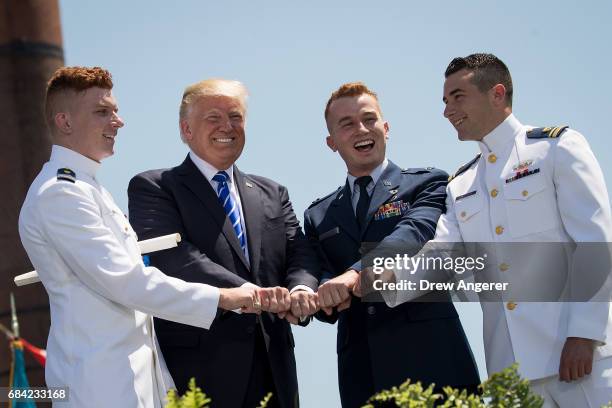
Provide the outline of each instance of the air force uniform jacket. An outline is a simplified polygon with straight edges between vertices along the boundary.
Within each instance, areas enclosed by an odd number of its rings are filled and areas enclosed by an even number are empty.
[[[338,319],[337,348],[340,392],[343,407],[361,407],[372,394],[383,389],[398,385],[408,378],[428,384],[435,382],[437,386],[449,385],[474,391],[479,378],[470,348],[450,296],[446,294],[442,302],[408,302],[392,310],[381,302],[370,302],[354,297],[349,309],[330,317],[320,312],[317,317],[332,324]],[[363,251],[362,243],[375,243],[381,246],[393,247],[398,245],[414,247],[415,253],[434,233],[437,219],[444,210],[445,188],[448,178],[445,172],[432,168],[415,168],[403,170],[390,161],[375,184],[364,228],[359,231],[351,201],[351,191],[348,183],[333,193],[313,203],[305,213],[305,231],[319,255],[324,280],[344,273],[349,268],[360,268]]]
[[[510,255],[510,243],[612,243],[612,220],[609,200],[602,172],[597,161],[584,137],[574,130],[563,128],[533,129],[522,124],[511,115],[479,143],[481,154],[460,169],[447,186],[446,213],[440,217],[433,242],[493,243],[490,247],[495,248],[494,267],[504,279],[525,288],[525,282],[552,285],[565,278],[562,274],[569,270],[575,277],[587,279],[589,271],[581,269],[576,253],[566,254],[568,245],[533,244],[521,246],[522,253]],[[597,340],[595,360],[612,355],[612,321],[610,313],[609,292],[599,302],[543,302],[515,300],[505,297],[502,302],[482,302],[485,355],[489,374],[499,371],[516,361],[523,376],[529,379],[543,378],[558,373],[561,352],[567,337],[579,337]],[[396,304],[419,294],[398,290]],[[413,279],[401,273],[396,272],[397,279]],[[549,267],[554,261],[562,267]]]
[[[28,191],[19,219],[19,231],[22,242],[49,296],[51,316],[51,326],[47,346],[46,380],[49,387],[69,387],[69,402],[56,405],[80,407],[161,407],[167,388],[173,384],[157,351],[151,315],[205,328],[210,327],[217,311],[219,289],[207,285],[190,283],[166,276],[156,268],[143,266],[135,235],[129,223],[110,195],[94,178],[99,164],[71,150],[53,145],[50,161],[45,164]]]

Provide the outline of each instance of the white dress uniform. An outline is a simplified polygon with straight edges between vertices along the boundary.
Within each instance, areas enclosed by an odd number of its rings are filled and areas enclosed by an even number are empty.
[[[29,189],[19,217],[19,231],[22,242],[49,296],[51,316],[51,326],[47,346],[46,381],[49,387],[69,387],[69,401],[53,406],[87,407],[161,407],[168,387],[173,385],[160,353],[158,354],[151,316],[209,329],[217,312],[219,289],[206,285],[186,282],[165,275],[158,269],[144,266],[137,243],[137,238],[129,223],[110,195],[97,181],[95,177],[99,164],[69,149],[53,145],[50,161],[45,164]]]
[[[507,248],[504,243],[523,242],[576,243],[581,242],[612,243],[612,219],[609,200],[602,172],[584,136],[568,128],[557,138],[527,138],[527,132],[532,128],[521,124],[512,114],[479,143],[481,155],[466,166],[447,186],[446,213],[440,217],[433,242],[445,243],[462,242],[476,242],[495,243],[494,248]],[[481,302],[483,313],[483,332],[487,369],[491,375],[518,361],[521,375],[531,380],[549,378],[560,385],[557,375],[562,349],[567,337],[581,337],[596,340],[594,376],[598,372],[601,378],[586,378],[563,386],[572,387],[580,382],[581,392],[587,395],[585,406],[598,406],[612,398],[612,319],[608,291],[602,297],[608,301],[590,302],[522,302],[504,298],[505,302]],[[555,274],[556,269],[549,266],[551,262],[562,262],[566,254],[560,253],[555,256],[538,252],[543,246],[533,245],[533,249],[514,256],[498,252],[494,257],[502,281],[512,280],[512,276],[535,282],[555,282],[559,276],[527,276],[520,271],[528,270]],[[417,291],[399,291],[384,299],[391,305],[410,300],[421,294]],[[395,271],[396,280],[416,278],[405,271]],[[567,245],[549,245],[548,249],[562,251]],[[598,361],[611,369],[597,371]],[[571,405],[559,400],[559,406],[583,406]],[[518,169],[524,175],[514,179]],[[581,266],[569,264],[570,269]]]

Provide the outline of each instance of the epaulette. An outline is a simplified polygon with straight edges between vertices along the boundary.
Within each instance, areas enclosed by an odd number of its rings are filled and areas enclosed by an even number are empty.
[[[312,208],[313,207],[324,200],[328,198],[339,191],[344,186],[339,186],[337,189],[326,195],[313,201],[309,206],[308,209]]]
[[[526,135],[528,139],[556,138],[560,137],[569,126],[560,126],[558,127],[552,127],[534,128],[527,131]]]
[[[57,180],[61,180],[68,181],[74,183],[76,182],[76,173],[70,169],[66,168],[59,168],[57,172]]]
[[[459,168],[453,175],[449,176],[448,181],[449,182],[470,168],[474,163],[478,161],[481,156],[480,152],[475,158],[470,161]]]
[[[404,174],[419,174],[432,172],[430,171],[434,169],[434,167],[428,167],[424,168],[411,168],[401,169],[401,173]]]

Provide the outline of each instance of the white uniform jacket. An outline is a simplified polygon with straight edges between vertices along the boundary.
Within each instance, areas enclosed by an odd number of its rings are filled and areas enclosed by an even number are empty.
[[[69,402],[57,406],[86,407],[161,407],[167,387],[173,386],[156,346],[151,315],[209,329],[217,311],[219,289],[205,285],[185,282],[165,275],[156,268],[144,266],[137,243],[137,238],[129,223],[110,195],[96,180],[95,174],[99,164],[71,150],[53,145],[50,161],[45,164],[28,191],[19,219],[19,231],[22,242],[49,296],[51,317],[51,326],[47,346],[46,380],[49,387],[69,387]]]
[[[447,186],[446,214],[440,216],[433,242],[491,242],[498,252],[492,256],[501,281],[520,281],[527,280],[536,284],[560,281],[561,276],[529,276],[522,271],[545,271],[552,274],[564,268],[551,268],[549,263],[556,262],[561,265],[580,273],[577,257],[563,253],[562,245],[533,245],[532,249],[519,254],[503,251],[510,246],[503,243],[524,242],[574,243],[583,242],[612,243],[612,220],[609,199],[601,169],[587,142],[581,134],[569,129],[557,138],[528,139],[525,133],[532,127],[524,126],[511,115],[479,143],[481,154],[466,170],[457,175]],[[482,302],[484,347],[489,375],[499,371],[516,361],[523,376],[529,379],[543,378],[558,373],[561,352],[567,337],[581,337],[597,340],[595,360],[612,355],[612,319],[609,302],[524,302],[503,297],[504,302]],[[401,303],[420,295],[415,292],[397,291],[395,301],[386,297],[387,303]],[[416,279],[401,271],[396,273],[396,279]],[[527,172],[524,177],[512,179],[519,169]],[[557,254],[542,253],[542,247]],[[609,293],[600,298],[609,299]]]

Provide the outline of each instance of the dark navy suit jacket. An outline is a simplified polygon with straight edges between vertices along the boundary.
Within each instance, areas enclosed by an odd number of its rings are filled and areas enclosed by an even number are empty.
[[[315,255],[304,236],[291,205],[286,188],[266,178],[242,173],[235,166],[233,172],[236,186],[241,198],[244,219],[246,223],[249,263],[245,258],[234,229],[219,202],[215,191],[188,156],[181,165],[172,169],[153,170],[134,176],[128,187],[130,221],[141,240],[179,231],[183,239],[177,248],[150,254],[151,264],[167,274],[187,281],[204,283],[223,288],[240,286],[249,281],[262,287],[281,286],[291,289],[298,285],[306,285],[316,290],[319,277]],[[262,331],[276,389],[275,399],[281,408],[298,407],[298,392],[293,337],[289,323],[270,313],[262,313],[260,319],[252,314],[239,314],[228,312],[219,315],[208,330],[155,318],[155,330],[169,370],[182,394],[190,378],[195,377],[198,385],[212,398],[212,407],[241,407],[250,380],[251,364],[254,358],[256,325],[260,325]]]
[[[428,384],[434,382],[439,387],[449,385],[474,390],[479,381],[477,368],[457,314],[449,295],[444,293],[440,302],[409,302],[391,309],[382,302],[367,302],[353,296],[349,310],[329,316],[319,312],[317,318],[332,323],[338,320],[337,348],[340,392],[343,407],[361,407],[374,392],[400,384],[408,378]],[[445,210],[445,192],[448,176],[445,172],[433,168],[401,169],[390,161],[375,185],[364,229],[361,233],[356,222],[348,183],[331,194],[314,202],[305,212],[305,232],[318,254],[322,269],[322,279],[332,278],[343,273],[361,260],[362,242],[404,244],[417,250],[434,235],[438,218]],[[384,217],[374,215],[383,205],[393,203],[400,213],[390,211]]]

